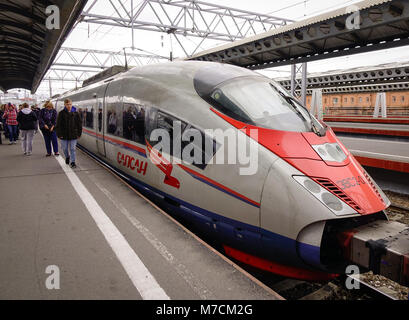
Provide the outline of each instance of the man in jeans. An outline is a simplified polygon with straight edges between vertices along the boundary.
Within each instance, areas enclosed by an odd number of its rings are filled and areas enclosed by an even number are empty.
[[[82,125],[79,113],[74,110],[76,109],[72,107],[72,101],[69,99],[65,99],[64,103],[65,107],[58,115],[57,119],[56,128],[56,132],[58,137],[61,141],[61,146],[63,150],[66,160],[66,164],[70,164],[71,168],[76,168],[76,149],[77,139],[81,137],[82,133]]]

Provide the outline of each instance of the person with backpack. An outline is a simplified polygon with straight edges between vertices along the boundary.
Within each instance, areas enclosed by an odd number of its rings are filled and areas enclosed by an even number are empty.
[[[38,120],[36,114],[32,111],[27,103],[23,103],[21,111],[17,114],[17,121],[19,125],[22,135],[22,148],[25,155],[30,156],[32,153],[32,145],[34,136],[37,130],[38,130],[37,123]]]

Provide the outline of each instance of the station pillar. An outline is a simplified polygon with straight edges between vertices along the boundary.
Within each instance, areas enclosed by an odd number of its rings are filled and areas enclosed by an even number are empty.
[[[303,63],[301,64],[293,64],[291,67],[291,93],[294,97],[298,98],[301,103],[305,106],[306,105],[307,83],[307,63]]]
[[[373,118],[378,118],[379,116],[379,112],[381,111],[382,118],[387,118],[387,114],[386,97],[386,93],[384,92],[377,94],[374,112]]]
[[[323,120],[323,112],[322,93],[322,89],[313,89],[312,92],[311,109],[310,111],[312,115],[316,116],[318,120]]]

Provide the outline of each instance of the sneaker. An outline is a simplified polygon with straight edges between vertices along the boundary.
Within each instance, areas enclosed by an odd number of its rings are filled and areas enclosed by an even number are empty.
[[[70,157],[66,157],[65,162],[67,165],[70,163]]]
[[[72,162],[70,166],[73,170],[74,169],[78,167],[76,165],[75,162]]]
[[[26,153],[28,152],[24,152],[24,155],[28,154]]]
[[[10,142],[9,145],[12,145],[13,143],[14,142]]]
[[[31,156],[33,154],[31,152],[27,152],[26,154],[27,156]]]
[[[17,144],[17,142],[15,141],[12,143]]]
[[[55,156],[59,156],[60,155],[57,151],[57,153],[55,153]]]
[[[46,157],[50,157],[52,155],[50,154],[46,154]]]

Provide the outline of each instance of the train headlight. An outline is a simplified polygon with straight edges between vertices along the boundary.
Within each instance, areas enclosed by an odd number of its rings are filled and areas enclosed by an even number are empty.
[[[329,192],[317,183],[311,179],[305,176],[293,176],[294,179],[307,190],[317,199],[322,203],[336,215],[339,216],[347,215],[356,214],[357,212],[347,204],[331,193]]]
[[[342,149],[338,144],[339,143],[324,143],[326,144],[318,145],[312,145],[312,147],[324,161],[337,162],[343,162],[347,157],[347,156]]]
[[[324,204],[332,210],[338,212],[342,210],[343,208],[341,200],[332,194],[328,192],[325,192],[321,194],[321,198]]]

